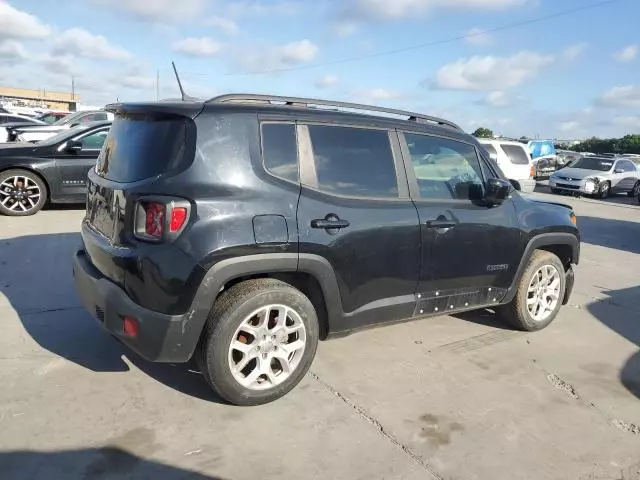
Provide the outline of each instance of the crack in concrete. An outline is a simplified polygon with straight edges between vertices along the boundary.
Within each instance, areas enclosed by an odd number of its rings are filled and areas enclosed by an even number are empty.
[[[445,480],[435,470],[430,464],[425,461],[414,451],[408,446],[404,444],[394,436],[383,426],[381,422],[371,415],[363,408],[348,398],[323,380],[315,373],[308,371],[309,375],[321,386],[339,399],[358,414],[359,416],[377,429],[379,433],[424,469],[432,476],[433,480]]]

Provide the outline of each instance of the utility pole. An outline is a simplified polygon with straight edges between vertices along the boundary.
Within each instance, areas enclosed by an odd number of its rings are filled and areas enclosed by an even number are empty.
[[[159,70],[157,70],[156,81],[156,101],[160,100],[159,99],[160,94],[160,90],[159,81],[160,81]]]

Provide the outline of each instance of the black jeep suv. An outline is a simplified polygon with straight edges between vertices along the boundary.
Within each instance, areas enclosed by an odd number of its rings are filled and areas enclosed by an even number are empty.
[[[578,264],[580,244],[576,218],[570,206],[524,198],[473,138],[450,121],[425,115],[377,107],[309,99],[230,94],[203,101],[174,101],[109,105],[116,116],[95,168],[89,173],[86,216],[82,225],[83,246],[74,256],[74,274],[81,301],[107,331],[149,361],[188,362],[194,355],[207,382],[227,401],[241,405],[261,404],[283,396],[301,380],[313,362],[318,340],[371,325],[493,307],[516,328],[534,332],[549,324],[568,300],[573,284],[573,264]]]

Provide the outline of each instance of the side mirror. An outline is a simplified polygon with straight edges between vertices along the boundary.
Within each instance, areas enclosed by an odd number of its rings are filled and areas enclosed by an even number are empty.
[[[614,173],[618,174],[620,173],[624,173],[625,171],[625,170],[618,168],[614,170]]]
[[[509,181],[515,190],[520,191],[522,190],[521,184],[516,180],[514,179],[509,179]]]
[[[512,187],[512,184],[508,181],[501,179],[489,178],[486,183],[485,202],[491,206],[501,205],[508,197]]]
[[[82,146],[81,142],[72,140],[69,140],[66,145],[65,147],[65,151],[72,153],[76,153],[81,151],[82,150]]]

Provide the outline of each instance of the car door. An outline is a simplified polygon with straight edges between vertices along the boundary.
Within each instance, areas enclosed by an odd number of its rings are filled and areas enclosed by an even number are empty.
[[[58,176],[59,194],[69,201],[83,201],[86,194],[86,181],[89,170],[94,166],[108,133],[109,127],[107,126],[91,130],[75,137],[60,145],[56,154],[55,161],[56,171]],[[78,142],[74,148],[74,142]]]
[[[627,160],[618,160],[614,166],[613,172],[612,191],[614,193],[628,192],[632,190],[639,179],[639,174],[634,164]]]
[[[298,134],[301,156],[301,192],[297,211],[300,255],[311,254],[326,259],[335,273],[343,315],[341,324],[333,328],[347,330],[363,325],[411,317],[415,309],[415,293],[419,269],[419,227],[417,211],[409,196],[396,133],[392,130],[330,124],[298,123]]]
[[[499,206],[489,207],[482,203],[487,178],[501,175],[483,159],[475,145],[463,140],[419,133],[400,132],[400,141],[411,194],[419,214],[422,247],[418,289],[420,313],[433,314],[462,310],[493,304],[505,293],[518,266],[520,235],[515,208],[510,198]]]

